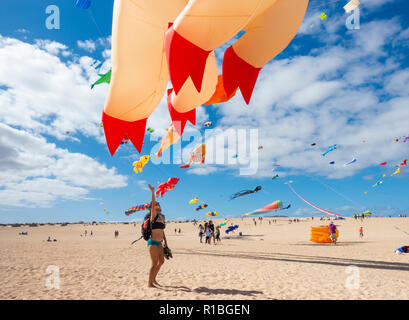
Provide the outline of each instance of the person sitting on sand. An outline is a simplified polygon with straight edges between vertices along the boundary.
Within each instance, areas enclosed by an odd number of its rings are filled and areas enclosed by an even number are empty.
[[[331,222],[328,226],[330,234],[330,237],[334,244],[336,244],[336,228],[335,224],[331,221]]]
[[[164,263],[164,250],[168,248],[167,241],[164,230],[166,226],[165,221],[165,217],[162,213],[161,207],[159,203],[155,199],[155,188],[149,184],[148,186],[151,191],[152,199],[150,205],[150,215],[151,226],[152,232],[147,244],[151,259],[152,263],[149,274],[148,287],[155,287],[155,285],[159,285],[156,280],[156,277],[161,267]],[[164,243],[164,246],[161,244]]]

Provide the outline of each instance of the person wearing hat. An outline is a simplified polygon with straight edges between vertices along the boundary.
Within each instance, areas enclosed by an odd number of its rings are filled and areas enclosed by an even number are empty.
[[[336,244],[336,228],[335,224],[331,221],[331,222],[328,227],[329,228],[330,236],[331,239],[334,244]]]

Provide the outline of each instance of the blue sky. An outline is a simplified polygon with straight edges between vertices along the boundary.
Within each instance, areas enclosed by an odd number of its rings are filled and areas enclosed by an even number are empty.
[[[90,91],[90,85],[98,78],[97,73],[90,65],[95,58],[103,63],[100,73],[110,68],[110,42],[113,0],[93,0],[90,10],[75,8],[75,0],[2,0],[0,7],[0,223],[25,222],[129,221],[140,218],[142,213],[125,216],[125,209],[151,200],[147,185],[166,181],[170,177],[180,177],[180,183],[160,200],[168,219],[202,219],[207,211],[218,211],[221,218],[239,215],[259,208],[278,199],[292,208],[280,214],[291,216],[321,216],[319,212],[302,202],[284,183],[291,179],[296,191],[309,201],[325,209],[349,216],[357,212],[369,209],[377,215],[395,215],[409,212],[409,168],[403,166],[401,173],[391,177],[396,165],[409,157],[409,141],[393,143],[393,139],[409,135],[409,9],[403,0],[362,0],[360,8],[360,29],[348,30],[345,24],[347,16],[342,7],[347,1],[311,0],[303,23],[297,35],[287,48],[262,69],[249,107],[239,93],[227,103],[198,108],[196,128],[188,124],[184,141],[179,142],[186,157],[196,142],[189,141],[189,134],[205,134],[203,122],[212,121],[214,126],[207,132],[214,140],[218,135],[216,129],[233,131],[257,129],[261,151],[240,155],[238,161],[252,160],[259,167],[253,175],[240,175],[241,165],[227,163],[237,151],[230,145],[218,146],[217,152],[227,154],[225,164],[215,164],[208,158],[205,165],[196,165],[187,170],[178,169],[180,164],[147,164],[142,173],[134,174],[131,163],[140,157],[131,144],[121,146],[113,157],[108,152],[102,130],[99,125],[108,85],[103,83]],[[164,99],[148,120],[148,126],[155,129],[155,134],[146,133],[142,154],[153,154],[170,121]],[[47,5],[57,5],[60,11],[60,30],[50,30],[45,27]],[[260,184],[261,192],[229,201],[229,195],[244,189],[253,189]],[[197,212],[187,202],[195,197],[208,204],[210,209]],[[217,61],[220,67],[224,51],[235,39],[216,50]],[[333,143],[339,148],[322,158],[322,153]],[[323,11],[329,16],[325,21],[318,17]],[[348,166],[342,165],[356,157],[357,162]],[[379,180],[383,180],[382,186],[371,187]],[[167,150],[162,157],[167,158],[173,150]],[[389,162],[386,166],[378,166],[383,161]],[[280,178],[271,180],[276,173]]]

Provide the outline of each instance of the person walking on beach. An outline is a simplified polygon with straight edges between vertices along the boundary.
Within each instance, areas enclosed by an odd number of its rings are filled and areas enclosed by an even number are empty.
[[[215,239],[218,241],[216,242],[220,242],[221,241],[220,236],[220,226],[217,226],[216,228],[215,235]]]
[[[330,234],[330,237],[334,245],[336,244],[336,228],[335,224],[331,221],[331,222],[328,226]]]
[[[210,219],[209,223],[210,235],[209,244],[211,243],[211,239],[213,239],[213,243],[216,244],[215,239],[215,227],[212,221]]]
[[[204,233],[204,228],[202,224],[200,224],[199,227],[199,233],[200,243],[203,243],[202,240]]]
[[[363,238],[363,229],[362,225],[359,229],[360,237],[361,238]]]
[[[210,244],[211,229],[210,228],[208,223],[205,223],[205,243],[208,244],[206,243]]]
[[[155,188],[149,184],[148,186],[151,191],[152,199],[150,205],[150,212],[151,234],[150,238],[147,244],[152,263],[149,273],[148,287],[152,288],[156,285],[161,286],[156,282],[156,277],[161,267],[164,263],[165,254],[164,253],[166,249],[169,251],[165,234],[164,230],[166,226],[165,221],[165,217],[162,213],[161,207],[159,203],[160,202],[156,202],[155,195]],[[161,244],[164,243],[164,246]]]

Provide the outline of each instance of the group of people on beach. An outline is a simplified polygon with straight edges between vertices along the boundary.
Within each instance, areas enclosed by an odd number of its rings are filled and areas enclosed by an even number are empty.
[[[211,219],[208,223],[206,221],[204,225],[200,224],[198,230],[199,232],[198,236],[199,234],[200,243],[203,243],[203,235],[205,238],[205,243],[207,244],[211,244],[211,240],[213,239],[213,244],[216,245],[216,241],[219,242],[221,241],[220,236],[221,233],[220,226],[215,226],[212,221]]]

